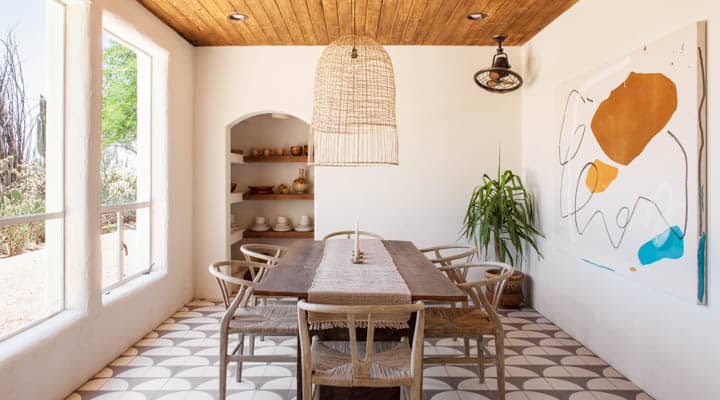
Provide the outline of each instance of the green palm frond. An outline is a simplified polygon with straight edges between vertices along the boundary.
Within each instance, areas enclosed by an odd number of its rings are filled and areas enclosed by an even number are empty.
[[[535,225],[534,198],[525,188],[520,177],[509,170],[502,172],[498,164],[498,177],[494,180],[485,173],[482,178],[482,185],[476,187],[471,196],[463,223],[462,235],[467,239],[473,240],[477,248],[486,252],[492,241],[496,257],[499,261],[505,261],[507,257],[516,265],[524,255],[524,246],[525,242],[542,257],[537,245],[536,237],[542,235]]]

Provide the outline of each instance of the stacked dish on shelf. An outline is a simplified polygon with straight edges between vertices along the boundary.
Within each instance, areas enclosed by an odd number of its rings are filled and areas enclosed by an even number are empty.
[[[277,218],[277,223],[273,228],[274,231],[280,232],[284,232],[291,231],[293,228],[289,225],[288,220],[286,217],[280,216],[278,217]]]
[[[313,227],[311,223],[310,222],[310,217],[306,215],[304,215],[300,217],[299,224],[294,227],[294,230],[298,232],[309,232],[313,231]]]
[[[293,226],[288,218],[283,216],[278,216],[276,224],[271,227],[267,222],[266,216],[255,216],[253,225],[248,229],[255,232],[266,232],[271,230],[277,232],[288,232],[293,230],[297,232],[312,232],[314,229],[311,223],[310,217],[306,215],[302,215],[299,219],[299,224]]]
[[[254,218],[254,223],[250,228],[251,231],[260,232],[264,232],[269,230],[270,228],[266,222],[266,218],[261,216],[259,216]]]

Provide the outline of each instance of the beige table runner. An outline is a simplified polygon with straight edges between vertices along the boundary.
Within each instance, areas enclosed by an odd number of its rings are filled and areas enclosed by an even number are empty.
[[[368,257],[365,264],[352,264],[351,257],[354,246],[354,240],[334,239],[325,242],[323,255],[308,293],[308,301],[312,303],[344,305],[382,305],[411,304],[411,293],[397,269],[391,256],[381,240],[361,240],[360,249]],[[408,315],[374,315],[372,319],[377,327],[394,328],[402,329],[407,327]],[[310,316],[310,321],[315,329],[324,329],[346,326],[346,322],[335,317],[315,314]]]

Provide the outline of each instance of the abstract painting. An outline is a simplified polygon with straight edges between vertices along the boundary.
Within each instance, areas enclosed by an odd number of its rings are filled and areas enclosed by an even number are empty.
[[[561,85],[558,96],[560,118],[557,153],[560,174],[559,199],[562,234],[567,234],[568,250],[582,268],[597,268],[622,275],[642,285],[653,287],[685,300],[706,304],[706,215],[706,133],[705,22],[698,22],[668,36],[643,46],[624,57],[573,79]]]

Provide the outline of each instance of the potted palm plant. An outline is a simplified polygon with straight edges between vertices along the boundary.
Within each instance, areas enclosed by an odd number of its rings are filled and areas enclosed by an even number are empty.
[[[509,170],[502,172],[498,165],[497,178],[493,179],[486,174],[482,175],[483,184],[475,188],[470,199],[463,225],[463,236],[474,241],[478,249],[487,253],[491,242],[496,260],[514,265],[520,265],[527,244],[541,256],[537,246],[536,237],[542,235],[535,225],[534,198],[525,188],[520,177]],[[525,275],[520,271],[515,271],[512,277],[506,283],[498,305],[506,307],[518,307],[523,301],[522,288]],[[489,269],[485,273],[488,278],[500,273],[500,269]]]

